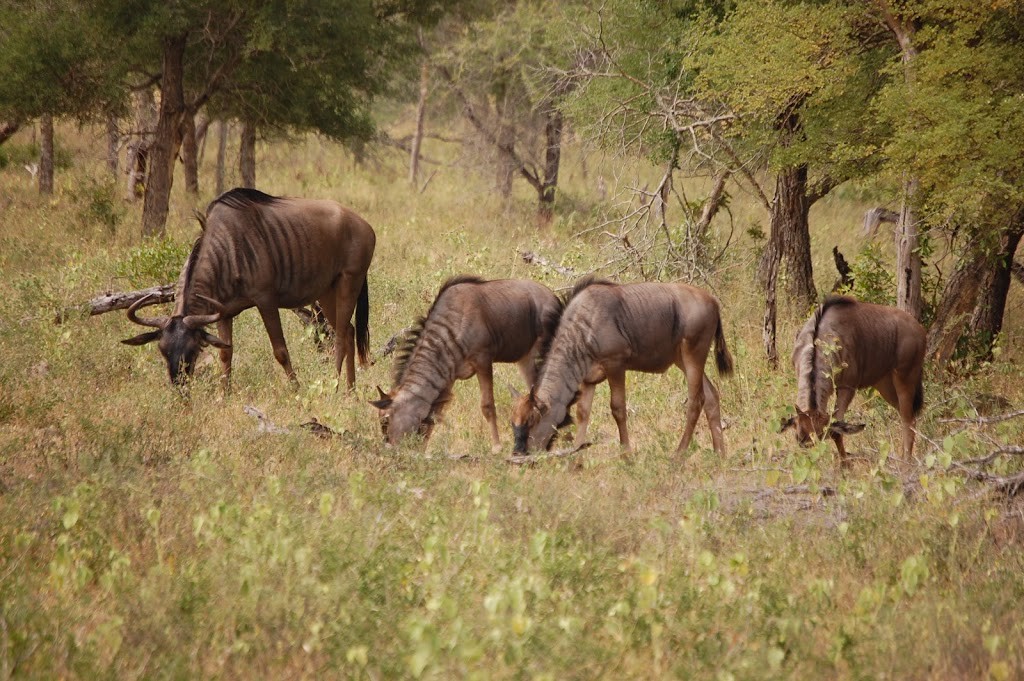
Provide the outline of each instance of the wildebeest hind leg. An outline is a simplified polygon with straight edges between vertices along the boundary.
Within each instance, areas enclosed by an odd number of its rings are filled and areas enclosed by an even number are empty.
[[[712,437],[713,449],[721,456],[726,455],[720,409],[720,395],[716,387],[705,374],[703,382],[704,403],[703,407]]]
[[[348,389],[352,389],[355,382],[355,329],[351,321],[365,277],[357,274],[343,273],[336,284],[335,308],[336,356],[336,368],[340,375],[343,359],[348,361],[346,377]]]
[[[620,443],[624,451],[631,452],[631,447],[627,427],[626,388],[625,370],[620,370],[613,372],[609,372],[607,378],[609,383],[611,412],[618,428],[620,439]]]
[[[491,364],[481,364],[476,367],[481,399],[480,405],[482,413],[490,428],[490,434],[492,445],[492,451],[496,452],[500,451],[500,445],[493,391],[493,368]]]
[[[704,374],[703,365],[706,360],[707,352],[700,358],[694,357],[694,353],[684,348],[681,359],[677,364],[685,373],[688,393],[688,399],[684,431],[676,451],[677,456],[683,454],[689,446],[698,419],[703,407],[704,399]]]
[[[914,398],[919,381],[919,377],[906,378],[897,373],[893,373],[893,383],[898,396],[898,403],[894,405],[898,409],[902,423],[903,456],[909,461],[913,454],[915,435],[914,427],[916,423],[916,417],[914,413]]]
[[[292,367],[284,336],[280,318],[279,310],[276,304],[264,304],[257,306],[267,331],[272,346],[275,359],[281,364],[291,382],[297,385],[297,377]]]

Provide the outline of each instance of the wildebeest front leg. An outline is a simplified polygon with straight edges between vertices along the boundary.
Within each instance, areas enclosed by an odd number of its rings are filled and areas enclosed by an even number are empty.
[[[832,422],[839,422],[843,421],[845,413],[855,395],[855,389],[846,387],[837,387],[836,392],[836,405],[833,414]],[[842,433],[832,430],[831,436],[837,447],[840,464],[843,467],[848,466],[847,453],[844,446],[843,437]]]
[[[711,434],[714,451],[720,455],[725,456],[725,448],[720,408],[720,395],[716,387],[705,374],[703,381],[704,410]]]
[[[625,370],[608,371],[608,380],[610,391],[610,399],[611,411],[618,428],[621,446],[625,452],[631,452],[631,447],[627,428],[626,383]]]
[[[590,418],[592,411],[592,404],[596,389],[596,383],[585,383],[580,388],[580,396],[577,402],[576,413],[578,423],[574,446],[578,447],[585,442],[588,430]]]
[[[232,342],[233,318],[223,319],[217,321],[218,336],[227,346],[219,348],[219,356],[222,367],[222,389],[226,395],[230,390],[231,372],[233,351]]]
[[[262,318],[272,345],[274,356],[284,369],[290,381],[294,384],[298,384],[296,375],[292,367],[284,336],[278,307],[274,304],[256,305]]]
[[[480,406],[484,417],[489,425],[492,444],[492,451],[496,453],[500,451],[500,445],[493,391],[493,364],[480,362],[476,367],[481,399]]]

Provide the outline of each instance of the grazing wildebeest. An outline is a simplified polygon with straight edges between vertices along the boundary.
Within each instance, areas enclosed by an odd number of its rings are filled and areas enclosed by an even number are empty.
[[[827,435],[832,438],[838,449],[841,466],[847,462],[842,435],[860,432],[864,424],[848,424],[842,420],[858,388],[874,387],[886,401],[898,410],[903,426],[903,452],[908,459],[913,452],[915,416],[923,406],[922,372],[926,346],[926,331],[912,315],[892,307],[862,302],[843,296],[828,296],[797,334],[792,360],[798,379],[796,415],[783,421],[782,430],[793,427],[799,443],[807,447],[813,436],[821,440]],[[828,412],[828,403],[834,391],[836,395],[836,406],[830,418]]]
[[[568,423],[567,409],[579,397],[577,445],[581,444],[586,433],[595,386],[607,378],[611,393],[611,408],[624,450],[630,449],[626,420],[625,374],[627,370],[662,374],[675,364],[685,373],[688,389],[688,401],[684,431],[676,452],[686,451],[702,407],[710,426],[715,451],[724,455],[725,449],[721,426],[718,391],[705,375],[704,366],[713,342],[716,347],[716,362],[720,375],[730,375],[733,363],[725,342],[717,300],[707,292],[681,283],[639,283],[623,285],[587,278],[577,284],[561,316],[549,351],[546,355],[535,388],[515,404],[512,423],[517,454],[549,447],[557,428]]]
[[[225,390],[230,385],[233,317],[254,305],[260,313],[272,345],[274,355],[292,381],[296,381],[282,330],[279,308],[295,308],[317,301],[335,331],[336,368],[339,374],[347,357],[347,387],[354,386],[356,347],[361,361],[367,362],[369,305],[367,273],[375,247],[375,232],[358,214],[334,201],[274,197],[252,189],[235,188],[212,201],[200,223],[204,226],[179,276],[174,313],[169,317],[139,318],[135,311],[149,302],[144,298],[130,307],[127,314],[132,322],[158,329],[123,341],[134,346],[157,340],[172,382],[180,385],[192,372],[203,345],[219,347]],[[217,322],[218,336],[206,332],[203,326]],[[356,328],[349,322],[355,310]]]
[[[427,314],[407,337],[397,357],[393,375],[393,388],[371,404],[379,409],[385,440],[393,445],[409,433],[417,433],[428,439],[435,421],[451,398],[453,382],[477,375],[481,394],[481,410],[490,427],[491,442],[497,450],[499,441],[493,394],[492,363],[497,362],[515,362],[529,387],[535,382],[537,357],[549,340],[561,306],[559,299],[545,286],[528,280],[488,280],[462,275],[449,280],[441,288]]]

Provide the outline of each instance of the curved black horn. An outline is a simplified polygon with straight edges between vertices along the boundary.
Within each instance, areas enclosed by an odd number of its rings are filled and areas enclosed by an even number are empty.
[[[182,321],[186,328],[193,329],[198,328],[216,322],[221,319],[226,312],[226,310],[222,303],[216,300],[200,294],[196,294],[196,297],[206,302],[216,310],[213,314],[201,315],[189,315],[184,317]]]
[[[141,318],[136,315],[136,310],[147,305],[155,304],[158,301],[148,302],[151,298],[155,298],[156,294],[150,293],[132,304],[127,311],[127,318],[134,323],[144,326],[163,329],[166,326],[168,317],[164,316],[151,318]]]

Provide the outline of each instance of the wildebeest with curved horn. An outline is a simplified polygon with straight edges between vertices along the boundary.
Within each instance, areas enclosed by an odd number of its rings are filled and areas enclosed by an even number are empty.
[[[717,299],[705,291],[682,283],[651,283],[617,284],[588,277],[577,284],[560,318],[550,350],[546,355],[535,388],[516,402],[512,421],[516,454],[549,447],[557,428],[568,423],[567,409],[579,397],[577,445],[585,437],[595,385],[607,378],[611,393],[611,409],[624,450],[631,450],[626,421],[625,375],[628,370],[662,374],[676,364],[686,375],[688,399],[684,430],[676,454],[686,451],[702,407],[708,420],[716,453],[725,454],[720,415],[718,391],[705,374],[704,366],[713,342],[718,373],[728,376],[732,371],[732,359],[725,342]]]
[[[815,311],[798,333],[792,358],[798,381],[796,415],[783,421],[782,430],[794,427],[798,442],[807,447],[813,438],[823,439],[827,434],[836,444],[842,466],[847,462],[842,435],[860,432],[864,424],[849,424],[842,420],[857,390],[873,386],[886,401],[898,410],[903,425],[903,453],[909,459],[913,450],[915,417],[923,406],[923,365],[926,348],[926,331],[912,315],[892,307],[858,301],[847,296],[829,296]],[[828,403],[834,392],[836,396],[835,410],[829,417]]]
[[[495,450],[500,446],[493,393],[493,362],[515,362],[527,384],[532,387],[536,374],[536,360],[551,337],[561,306],[559,299],[545,286],[529,280],[484,280],[470,275],[449,279],[441,288],[427,314],[407,337],[395,363],[392,390],[371,403],[380,410],[381,425],[387,442],[393,445],[412,432],[428,438],[435,421],[451,398],[454,381],[477,376],[481,395],[481,410],[490,427],[490,436]]]
[[[355,381],[355,351],[364,364],[367,360],[369,303],[367,273],[375,249],[375,232],[358,214],[334,201],[274,197],[253,189],[234,188],[212,201],[201,221],[203,228],[179,276],[174,311],[170,317],[140,318],[136,310],[150,302],[145,298],[132,305],[126,314],[132,322],[157,329],[121,342],[134,346],[156,341],[167,362],[171,382],[181,384],[192,372],[203,345],[219,347],[225,390],[230,385],[233,318],[245,309],[256,306],[267,329],[274,355],[292,382],[296,381],[282,330],[279,308],[295,308],[317,301],[335,331],[336,368],[339,374],[347,357],[347,384],[350,389]],[[217,337],[204,330],[204,326],[217,323]],[[356,325],[350,323],[354,310]]]

